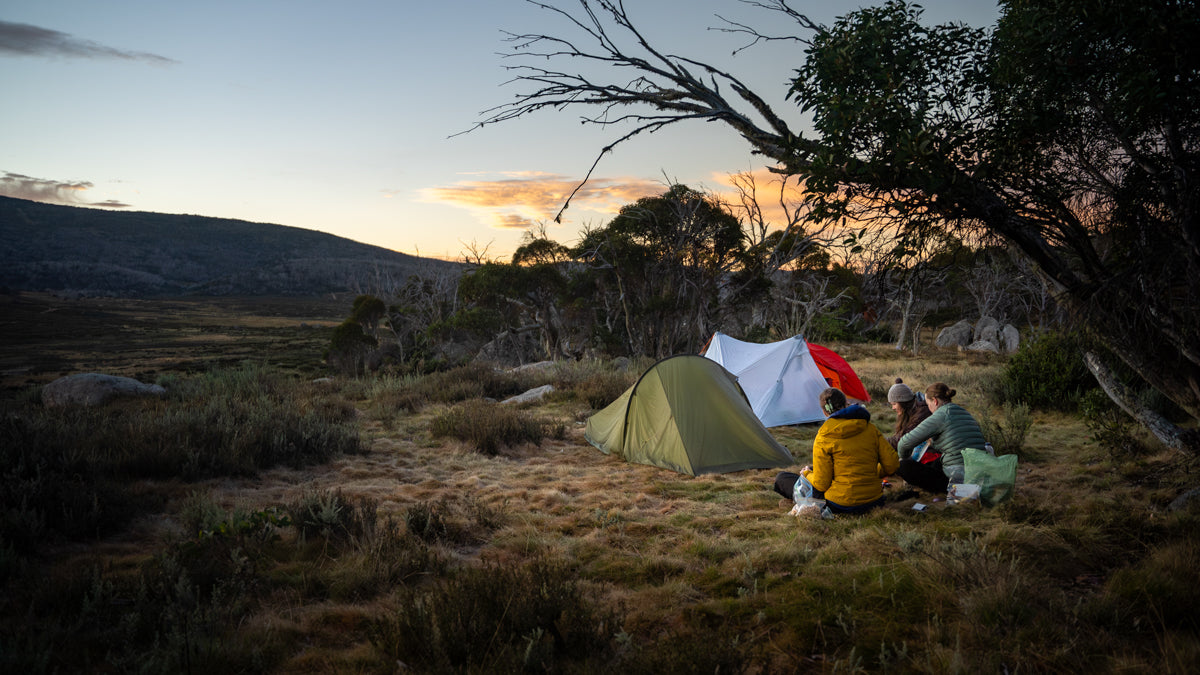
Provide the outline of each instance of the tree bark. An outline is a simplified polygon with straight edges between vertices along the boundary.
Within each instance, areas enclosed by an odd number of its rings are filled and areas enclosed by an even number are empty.
[[[1099,355],[1092,351],[1085,351],[1083,355],[1085,363],[1105,393],[1123,410],[1146,428],[1167,447],[1189,455],[1195,455],[1200,444],[1200,432],[1192,429],[1186,429],[1174,424],[1158,413],[1142,405],[1123,383],[1117,377]]]

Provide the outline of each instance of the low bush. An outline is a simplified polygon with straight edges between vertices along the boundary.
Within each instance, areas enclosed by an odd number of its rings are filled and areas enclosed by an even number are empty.
[[[1021,455],[1027,433],[1032,425],[1032,420],[1029,407],[1023,404],[1005,403],[1003,420],[992,417],[985,409],[979,413],[979,423],[985,439],[992,444],[996,455],[1016,454]]]
[[[362,453],[365,447],[348,411],[314,388],[253,366],[180,379],[164,400],[119,401],[99,408],[47,409],[30,405],[6,409],[0,425],[0,540],[28,552],[38,541],[87,538],[114,531],[136,514],[155,510],[163,498],[152,490],[130,490],[128,481],[143,478],[193,480],[224,475],[247,475],[277,465],[297,467],[323,462],[337,455]]]
[[[546,434],[545,425],[527,412],[513,407],[481,400],[473,400],[455,406],[431,420],[430,430],[433,437],[451,437],[471,443],[478,451],[488,455],[497,455],[502,447],[511,447],[526,443],[540,444]]]
[[[403,663],[417,672],[571,672],[571,665],[596,659],[620,627],[614,615],[599,609],[581,588],[575,575],[563,565],[540,560],[518,567],[490,564],[477,568],[466,566],[425,586],[403,589],[396,613],[373,623],[369,639],[388,663]]]
[[[1088,391],[1096,387],[1095,380],[1082,360],[1083,341],[1078,335],[1063,333],[1046,333],[1036,338],[1023,343],[1017,353],[1011,357],[998,382],[998,397],[1001,402],[1023,404],[1038,409],[1072,412],[1078,408],[1080,398]]]
[[[1081,399],[1079,411],[1094,441],[1115,455],[1138,455],[1143,447],[1136,434],[1138,427],[1132,418],[1120,408],[1100,389],[1093,389],[1085,394]]]

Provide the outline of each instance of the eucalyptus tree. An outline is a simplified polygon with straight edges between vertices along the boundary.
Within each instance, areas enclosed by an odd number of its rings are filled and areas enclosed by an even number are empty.
[[[1105,359],[1113,356],[1200,421],[1200,230],[1195,221],[1198,197],[1193,179],[1200,165],[1200,12],[1192,0],[1000,0],[1001,17],[993,30],[954,24],[925,26],[919,6],[896,0],[851,12],[829,25],[819,25],[781,0],[743,0],[743,4],[794,24],[795,32],[779,36],[738,21],[721,24],[722,30],[744,34],[749,44],[785,39],[801,48],[789,70],[788,100],[797,107],[782,110],[722,67],[655,48],[634,24],[622,0],[580,0],[560,3],[529,1],[564,19],[562,35],[514,33],[516,86],[528,86],[514,100],[485,114],[479,127],[547,110],[584,109],[583,122],[625,126],[600,155],[635,137],[676,123],[717,122],[738,134],[780,174],[800,177],[811,201],[806,217],[814,223],[847,220],[894,233],[897,256],[946,229],[983,244],[1000,241],[1031,262],[1060,305],[1109,350],[1088,353],[1087,362],[1108,393],[1170,446],[1195,452],[1198,437],[1136,404]],[[570,62],[611,66],[594,75]]]
[[[621,208],[617,216],[604,226],[586,230],[574,251],[575,257],[589,264],[598,278],[598,291],[604,295],[602,302],[614,316],[608,319],[622,330],[627,352],[661,357],[682,352],[696,352],[716,327],[726,276],[745,260],[746,241],[740,220],[710,196],[682,185],[672,185],[664,194],[643,198]]]

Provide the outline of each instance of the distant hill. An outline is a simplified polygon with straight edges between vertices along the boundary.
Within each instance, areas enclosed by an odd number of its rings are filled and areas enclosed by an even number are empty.
[[[295,227],[189,215],[113,211],[48,204],[0,196],[0,286],[11,290],[44,291],[77,295],[133,297],[180,295],[279,295],[308,296],[343,291],[378,292],[403,284],[411,275],[434,276],[457,273],[459,264],[413,256],[323,233]]]

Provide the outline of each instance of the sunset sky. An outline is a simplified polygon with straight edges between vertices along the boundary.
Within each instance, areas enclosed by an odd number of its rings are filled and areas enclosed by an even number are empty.
[[[511,101],[523,88],[508,83],[505,32],[568,35],[562,18],[520,0],[452,0],[418,3],[411,0],[247,0],[186,3],[157,0],[0,0],[0,194],[52,203],[232,218],[318,230],[407,253],[458,259],[468,246],[506,259],[531,223],[550,222],[606,144],[618,138],[621,130],[580,125],[580,111],[554,111],[461,134],[482,119],[481,111]],[[570,245],[584,225],[603,225],[622,204],[663,191],[668,180],[715,191],[725,190],[729,174],[763,167],[729,128],[696,122],[632,140],[601,160],[586,190],[574,199],[561,225],[548,225],[548,235]],[[779,17],[735,0],[624,0],[630,15],[656,47],[725,67],[798,121],[794,106],[783,102],[787,79],[803,53],[797,44],[772,43],[731,55],[746,39],[706,28],[722,25],[716,15],[796,35]],[[995,3],[982,0],[924,1],[926,23],[961,21],[976,26],[991,26],[999,15]],[[824,24],[861,4],[794,0],[791,6]]]

